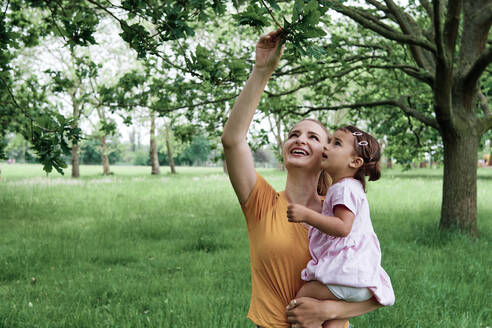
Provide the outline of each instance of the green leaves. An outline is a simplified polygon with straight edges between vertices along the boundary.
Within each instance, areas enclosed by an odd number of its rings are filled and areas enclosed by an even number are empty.
[[[260,29],[268,25],[269,25],[268,11],[264,8],[259,7],[255,2],[252,2],[247,5],[246,11],[240,13],[232,16],[235,18],[239,25],[246,25],[254,27],[257,29]]]
[[[113,135],[115,134],[117,130],[117,126],[115,122],[113,121],[107,121],[101,120],[101,126],[99,130],[106,136],[109,135]]]
[[[137,23],[130,25],[125,21],[120,21],[120,25],[123,31],[120,34],[123,40],[125,40],[137,53],[139,58],[145,58],[148,51],[153,51],[157,48],[157,44],[150,36],[149,32],[141,25]]]
[[[284,28],[287,32],[286,39],[294,46],[293,51],[295,56],[307,56],[319,58],[325,54],[325,52],[323,48],[314,44],[310,39],[316,38],[320,38],[326,35],[326,33],[319,25],[321,16],[325,11],[318,3],[316,0],[312,0],[307,3],[301,0],[296,0],[292,9],[292,23],[288,23],[286,19]]]
[[[54,129],[48,130],[39,126],[32,126],[32,129],[29,134],[35,152],[43,166],[43,168],[47,173],[51,172],[53,168],[62,175],[64,174],[63,169],[67,167],[63,155],[69,155],[71,150],[68,144],[68,140],[77,143],[80,138],[81,130],[77,128],[71,128],[71,122],[65,119],[65,117],[59,114],[52,116],[57,119],[51,121],[51,126],[55,125]]]
[[[312,0],[308,2],[301,0],[296,0],[291,6],[291,17],[290,21],[284,16],[282,16],[284,24],[283,28],[285,32],[285,40],[292,45],[291,50],[296,57],[307,56],[319,58],[326,53],[323,48],[314,44],[310,39],[318,39],[324,37],[327,33],[319,26],[321,16],[326,12],[327,8],[319,4],[316,0]],[[273,23],[275,19],[268,9],[264,7],[263,2],[256,1],[251,3],[247,6],[246,10],[234,16],[239,25],[248,25],[260,29]],[[271,8],[280,14],[285,12],[274,0],[267,1]],[[258,2],[263,6],[259,8]]]

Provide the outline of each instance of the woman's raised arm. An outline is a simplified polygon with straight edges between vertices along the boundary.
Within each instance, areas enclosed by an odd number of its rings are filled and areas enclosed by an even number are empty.
[[[256,173],[254,167],[254,163],[250,148],[246,140],[246,135],[251,123],[252,119],[260,100],[261,96],[268,81],[279,62],[283,49],[277,50],[280,44],[283,30],[279,29],[266,35],[261,36],[256,46],[256,63],[253,71],[236,101],[225,125],[221,139],[224,149],[225,157],[230,180],[240,203],[243,204],[248,198],[256,182]]]

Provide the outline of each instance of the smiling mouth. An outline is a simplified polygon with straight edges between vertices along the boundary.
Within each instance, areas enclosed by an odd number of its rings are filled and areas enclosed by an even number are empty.
[[[291,150],[290,154],[298,156],[308,156],[309,154],[308,152],[302,149],[296,148],[292,150]]]

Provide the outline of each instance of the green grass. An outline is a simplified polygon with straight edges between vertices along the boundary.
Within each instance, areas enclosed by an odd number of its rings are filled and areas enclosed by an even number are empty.
[[[82,178],[74,181],[67,176],[52,174],[47,178],[38,165],[18,165],[3,165],[0,189],[0,327],[253,327],[246,317],[250,294],[250,270],[247,232],[243,217],[229,181],[219,168],[178,168],[179,174],[172,177],[165,166],[160,177],[151,177],[149,167],[111,167],[114,175],[103,178],[100,166],[81,166]],[[384,170],[382,180],[367,185],[373,223],[382,245],[384,267],[391,277],[397,298],[395,305],[351,320],[354,327],[481,327],[492,326],[490,291],[492,287],[491,266],[492,169],[479,169],[478,196],[480,237],[476,240],[457,234],[438,232],[442,181],[440,170],[418,169],[402,173],[398,170]],[[279,191],[285,185],[285,173],[266,169],[260,171]]]

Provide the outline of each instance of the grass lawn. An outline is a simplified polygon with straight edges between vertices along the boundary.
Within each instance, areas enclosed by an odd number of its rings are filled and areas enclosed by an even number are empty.
[[[104,177],[100,166],[81,166],[81,179],[71,180],[69,169],[64,177],[54,173],[46,177],[40,165],[2,164],[2,179],[0,183],[0,327],[253,327],[246,317],[249,305],[250,287],[249,249],[246,225],[229,181],[219,168],[178,168],[179,175],[170,176],[167,167],[162,168],[163,175],[151,177],[149,167],[111,166],[114,176]],[[478,192],[478,221],[480,237],[476,240],[457,234],[438,232],[442,182],[442,169],[417,169],[404,172],[395,169],[384,171],[381,181],[367,183],[373,224],[380,240],[383,253],[383,266],[391,277],[396,296],[396,305],[350,320],[354,327],[492,327],[491,303],[492,277],[492,169],[479,169]],[[263,168],[260,172],[278,190],[284,189],[285,173]]]

